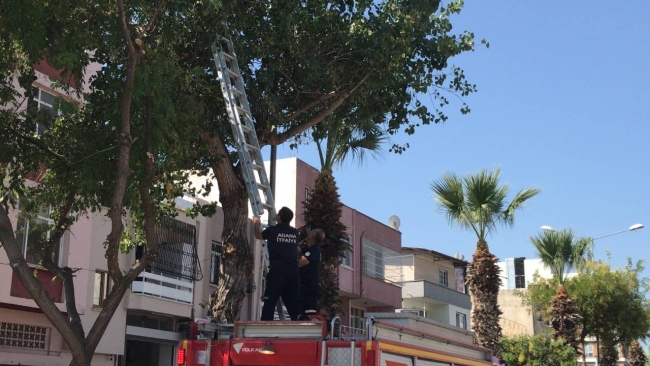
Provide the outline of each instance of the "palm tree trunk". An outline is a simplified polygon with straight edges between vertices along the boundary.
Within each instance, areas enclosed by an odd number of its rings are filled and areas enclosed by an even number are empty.
[[[473,305],[472,310],[472,328],[474,332],[475,339],[475,343],[482,346],[491,349],[494,353],[498,352],[499,344],[499,339],[502,334],[502,330],[499,321],[502,312],[499,307],[497,301],[499,288],[501,284],[501,280],[499,276],[500,270],[497,264],[497,257],[490,253],[486,241],[479,238],[476,251],[473,256],[473,259],[469,266],[467,280]]]

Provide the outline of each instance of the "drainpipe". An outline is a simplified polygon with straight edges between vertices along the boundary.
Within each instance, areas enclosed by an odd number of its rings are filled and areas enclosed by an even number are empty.
[[[353,240],[354,236],[356,233],[355,220],[356,214],[356,210],[352,209],[352,235],[350,240],[349,241],[352,247],[351,250],[352,255],[354,258],[354,251],[353,244],[354,244]],[[352,261],[353,280],[353,284],[352,282],[353,287],[352,290],[353,290],[352,294],[356,296],[356,290],[355,292],[356,285],[356,281],[354,275],[354,264]]]
[[[360,237],[359,260],[360,282],[360,286],[359,297],[362,298],[364,294],[363,290],[363,278],[364,274],[363,261],[363,237],[365,233],[365,229],[361,234]]]

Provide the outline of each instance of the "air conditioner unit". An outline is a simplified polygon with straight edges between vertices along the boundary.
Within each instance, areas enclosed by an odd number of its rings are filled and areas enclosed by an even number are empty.
[[[421,309],[395,309],[396,313],[406,313],[418,316],[420,316],[424,317],[425,315],[425,311]]]

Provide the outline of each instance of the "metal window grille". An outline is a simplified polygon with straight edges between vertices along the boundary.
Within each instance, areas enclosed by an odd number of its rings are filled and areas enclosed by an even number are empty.
[[[203,277],[197,253],[196,232],[195,226],[169,218],[165,218],[156,226],[156,238],[158,254],[155,260],[151,265],[150,268],[172,276],[194,281],[200,281]]]
[[[48,328],[46,327],[4,322],[0,322],[0,347],[6,347],[39,350],[47,350],[48,346]]]

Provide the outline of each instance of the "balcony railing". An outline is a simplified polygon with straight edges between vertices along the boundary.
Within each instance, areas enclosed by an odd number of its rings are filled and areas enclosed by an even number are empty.
[[[396,252],[372,242],[368,241],[364,239],[363,250],[363,274],[389,283],[399,285],[403,278],[402,267],[397,263],[402,262],[398,259],[403,256],[401,256]]]
[[[132,293],[141,295],[145,295],[160,298],[165,300],[188,304],[192,304],[193,300],[193,282],[177,277],[173,277],[157,272],[148,270],[141,273],[132,284]]]

